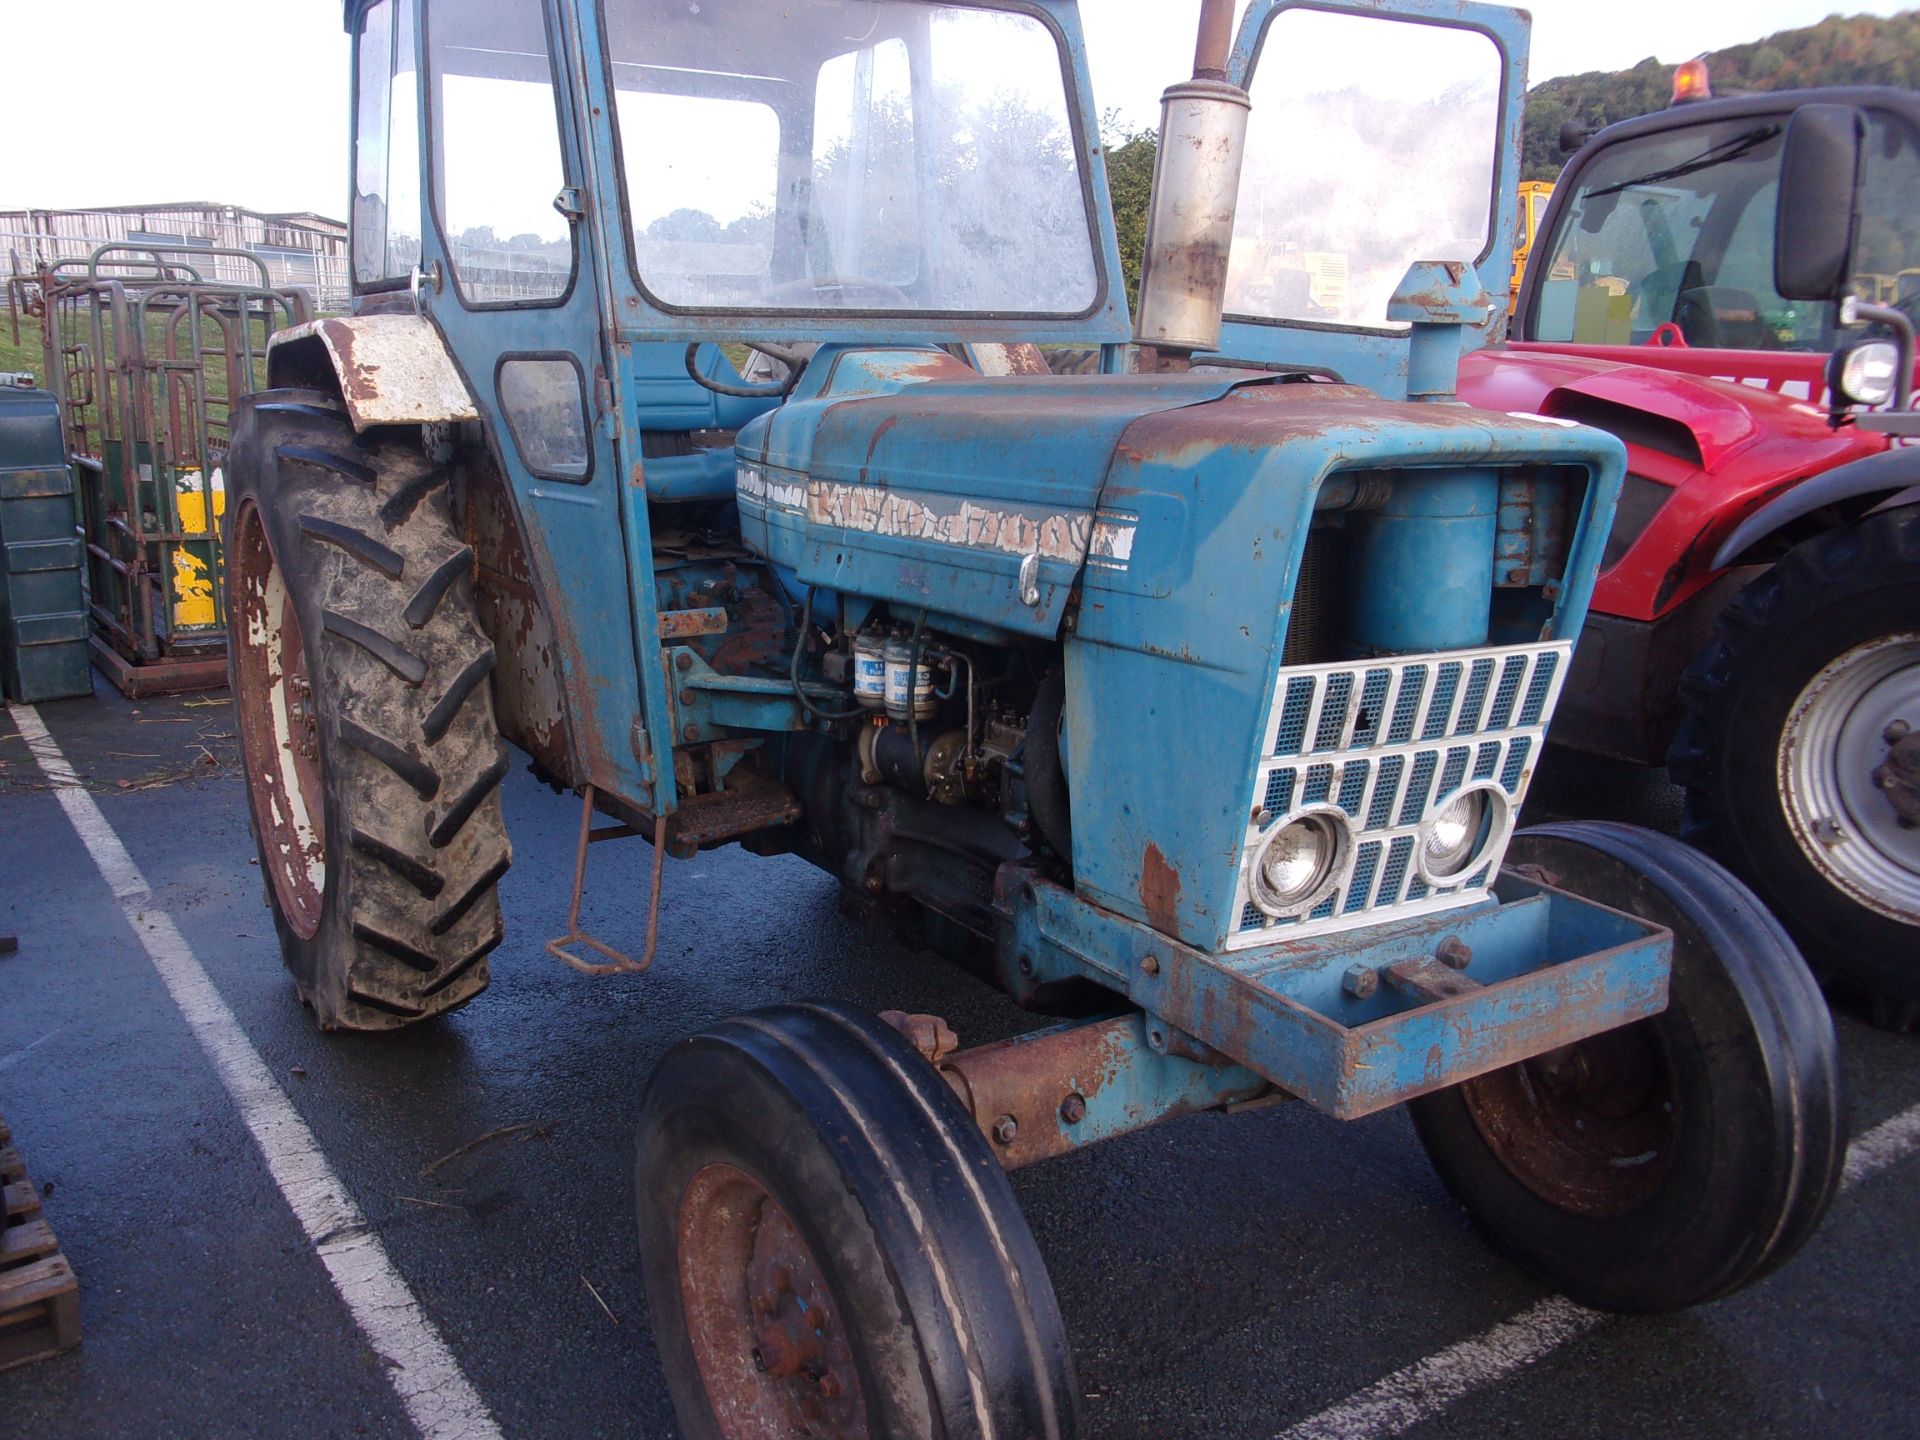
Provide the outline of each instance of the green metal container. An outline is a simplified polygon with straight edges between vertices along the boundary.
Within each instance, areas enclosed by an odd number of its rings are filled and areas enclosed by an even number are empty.
[[[89,626],[82,580],[82,545],[78,533],[75,494],[55,398],[44,390],[0,386],[0,687],[11,701],[30,703],[91,694],[88,641]]]

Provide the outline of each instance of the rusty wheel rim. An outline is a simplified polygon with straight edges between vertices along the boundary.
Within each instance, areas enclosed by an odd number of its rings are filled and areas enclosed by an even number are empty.
[[[734,1166],[715,1162],[697,1172],[682,1198],[678,1227],[679,1276],[688,1334],[712,1414],[725,1440],[795,1440],[795,1436],[837,1440],[866,1440],[869,1426],[848,1332],[820,1265],[788,1215],[762,1184]]]
[[[1642,1022],[1599,1035],[1463,1084],[1460,1089],[1473,1121],[1491,1150],[1515,1179],[1546,1201],[1572,1213],[1597,1217],[1624,1215],[1656,1193],[1671,1163],[1680,1124],[1671,1057],[1653,1024]]]
[[[326,880],[324,790],[317,717],[300,628],[285,577],[272,550],[258,506],[249,500],[236,516],[237,553],[230,560],[234,590],[231,629],[237,685],[234,697],[250,802],[262,852],[261,860],[285,921],[303,939],[311,939],[319,927]]]

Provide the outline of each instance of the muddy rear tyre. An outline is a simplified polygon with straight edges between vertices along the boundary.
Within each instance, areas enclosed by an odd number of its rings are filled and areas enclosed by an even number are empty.
[[[250,817],[285,964],[323,1029],[386,1030],[456,1009],[488,985],[487,957],[503,935],[496,885],[512,860],[498,795],[508,765],[490,700],[494,651],[475,617],[470,552],[453,523],[445,468],[429,461],[406,430],[356,434],[335,398],[316,391],[280,390],[249,397],[235,411],[226,535],[230,672],[248,784]]]

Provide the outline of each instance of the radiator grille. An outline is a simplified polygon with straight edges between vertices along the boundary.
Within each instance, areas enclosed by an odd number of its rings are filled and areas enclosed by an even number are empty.
[[[1287,669],[1278,678],[1265,729],[1267,752],[1256,759],[1252,790],[1266,816],[1249,825],[1242,856],[1231,948],[1357,925],[1469,903],[1483,895],[1494,865],[1488,863],[1450,887],[1428,886],[1414,864],[1415,832],[1424,816],[1466,784],[1494,782],[1519,808],[1566,668],[1570,644],[1554,643]],[[1250,877],[1262,840],[1288,813],[1312,804],[1335,804],[1354,820],[1352,863],[1340,887],[1304,917],[1275,920],[1252,903]]]

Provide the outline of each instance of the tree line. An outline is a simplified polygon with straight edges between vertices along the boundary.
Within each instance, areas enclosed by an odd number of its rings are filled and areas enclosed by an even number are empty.
[[[1759,40],[1707,54],[1712,91],[1718,96],[1840,85],[1885,85],[1920,89],[1920,11],[1906,11],[1887,18],[1833,15],[1813,25],[1777,33]],[[1593,129],[1669,105],[1674,67],[1649,57],[1628,70],[1563,76],[1543,82],[1529,91],[1524,131],[1523,179],[1552,180],[1565,162],[1558,143],[1562,126],[1570,120]]]

